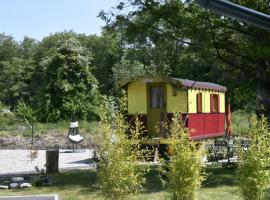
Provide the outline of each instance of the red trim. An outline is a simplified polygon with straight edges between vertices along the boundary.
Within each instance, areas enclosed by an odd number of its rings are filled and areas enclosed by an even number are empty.
[[[197,136],[191,136],[190,138],[194,140],[203,139],[217,137],[221,136],[225,136],[225,132],[221,132],[219,133],[215,133],[203,135]]]
[[[218,100],[217,105],[217,111],[220,112],[220,95],[217,95]]]

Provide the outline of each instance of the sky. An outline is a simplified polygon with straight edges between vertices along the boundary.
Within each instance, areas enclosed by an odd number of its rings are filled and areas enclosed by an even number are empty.
[[[60,32],[66,30],[72,30],[77,33],[94,34],[100,35],[101,31],[101,27],[106,23],[97,17],[98,13],[102,10],[108,11],[111,7],[115,6],[118,1],[116,0],[0,0],[0,33],[4,33],[13,36],[15,40],[20,41],[26,36],[36,39],[40,41],[45,36],[47,36],[51,33]]]

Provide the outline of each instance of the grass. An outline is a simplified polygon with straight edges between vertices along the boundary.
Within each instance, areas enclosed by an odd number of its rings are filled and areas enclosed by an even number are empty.
[[[20,135],[27,137],[31,136],[31,129],[27,127],[26,123],[23,121],[19,120],[15,118],[14,120],[0,121],[0,137],[2,136],[13,135],[13,136]],[[69,122],[67,121],[58,121],[60,122],[52,123],[35,123],[34,130],[35,128],[35,134],[37,135],[41,135],[53,133],[60,134],[67,134],[67,131],[69,126]],[[239,110],[232,113],[232,125],[233,135],[244,135],[248,131],[250,114],[244,111],[240,110]],[[79,121],[80,131],[84,133],[85,134],[95,134],[99,133],[100,127],[100,123],[95,121],[91,122],[85,121],[81,120],[83,121]]]
[[[66,135],[69,127],[69,122],[67,121],[60,121],[56,123],[35,123],[34,125],[35,135],[41,135],[54,133],[55,134],[61,134]],[[5,124],[1,123],[0,124],[0,137],[3,136],[12,135],[14,136],[19,135],[27,137],[31,137],[31,130],[27,125],[27,124],[21,121],[14,121],[14,123]],[[79,121],[79,125],[80,131],[84,134],[97,134],[99,131],[99,127],[100,127],[99,123],[95,121],[91,122],[85,121]]]
[[[54,182],[53,186],[47,187],[41,187],[22,190],[4,190],[0,191],[0,195],[25,195],[48,194],[53,194],[57,193],[62,200],[87,200],[91,199],[96,200],[105,200],[100,190],[97,186],[97,175],[95,170],[84,170],[82,171],[78,171],[68,172],[50,175],[50,179]],[[237,194],[237,188],[236,171],[232,169],[223,168],[218,165],[214,165],[206,168],[207,178],[203,183],[201,188],[199,192],[199,200],[232,200],[241,199]],[[158,177],[158,172],[154,169],[149,172],[147,176],[147,181],[144,187],[144,191],[139,197],[140,200],[163,200],[165,194],[164,189],[161,182]]]
[[[240,135],[244,136],[248,132],[249,126],[249,122],[251,114],[246,112],[247,111],[240,110],[238,110],[232,113],[232,127],[233,135]]]

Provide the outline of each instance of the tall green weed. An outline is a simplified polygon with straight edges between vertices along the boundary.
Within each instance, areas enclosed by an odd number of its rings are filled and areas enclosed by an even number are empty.
[[[170,161],[165,163],[168,173],[168,190],[166,198],[170,200],[193,200],[197,199],[197,192],[200,187],[203,178],[202,174],[203,166],[202,158],[203,154],[202,150],[197,148],[195,142],[190,140],[189,136],[189,132],[182,122],[182,117],[176,113],[169,128],[171,139],[170,143],[169,148],[171,152]]]
[[[141,132],[142,128],[141,124],[137,118],[135,128],[131,130],[131,134],[127,136],[128,124],[124,121],[123,109],[121,105],[113,114],[106,111],[110,110],[111,112],[110,106],[105,104],[101,112],[102,132],[102,138],[99,145],[98,155],[100,156],[98,174],[100,185],[103,193],[107,199],[118,200],[127,200],[132,199],[143,189],[142,185],[145,181],[145,174],[148,170],[147,166],[138,164],[138,161],[142,154],[140,147],[137,141]]]
[[[270,176],[269,171],[266,167],[269,167],[270,160],[269,156],[270,152],[269,142],[270,134],[269,128],[267,123],[267,119],[263,116],[259,119],[254,115],[251,117],[249,130],[246,135],[250,142],[250,146],[248,149],[244,149],[239,146],[239,184],[240,192],[242,196],[245,200],[260,200],[265,199],[265,194],[269,181]]]

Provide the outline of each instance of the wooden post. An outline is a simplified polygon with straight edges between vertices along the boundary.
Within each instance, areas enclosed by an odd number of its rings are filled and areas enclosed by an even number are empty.
[[[46,152],[46,173],[58,173],[59,171],[59,166],[58,168],[59,162],[59,150],[58,148],[56,149],[47,149]]]

